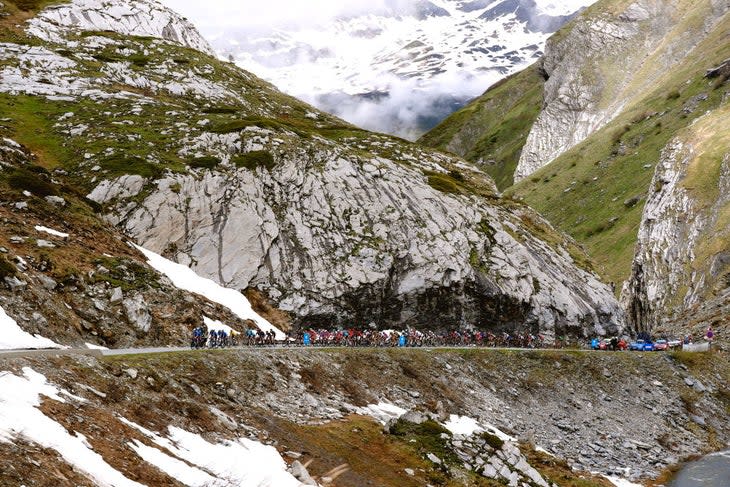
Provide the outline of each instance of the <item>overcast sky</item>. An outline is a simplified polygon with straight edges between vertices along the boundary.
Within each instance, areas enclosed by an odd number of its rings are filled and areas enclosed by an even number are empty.
[[[229,0],[160,0],[165,4],[185,16],[200,28],[208,32],[217,28],[283,25],[290,23],[301,25],[309,25],[324,21],[346,13],[351,14],[375,10],[384,4],[384,0],[319,0],[315,1],[299,0],[263,0],[265,2],[248,0],[233,2]]]

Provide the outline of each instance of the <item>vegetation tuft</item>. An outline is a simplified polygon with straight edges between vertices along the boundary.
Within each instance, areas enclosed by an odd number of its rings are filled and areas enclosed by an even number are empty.
[[[420,424],[412,423],[399,418],[390,428],[390,434],[401,437],[406,441],[414,444],[422,454],[432,453],[441,459],[444,463],[455,465],[459,463],[458,458],[449,445],[447,439],[441,436],[451,437],[451,433],[444,427],[435,421],[431,420],[427,420]]]
[[[203,108],[203,112],[209,114],[234,114],[238,112],[240,108],[233,106],[213,106],[209,107]]]
[[[96,264],[102,266],[104,270],[95,274],[92,279],[93,282],[106,282],[113,287],[121,287],[124,291],[143,290],[150,288],[159,288],[158,274],[152,270],[132,260],[123,258],[111,258],[105,257],[95,260]]]
[[[39,9],[49,2],[46,0],[9,0],[9,3],[13,4],[21,10],[26,12],[30,11],[34,11]]]
[[[129,57],[128,59],[133,65],[133,66],[141,68],[147,66],[151,61],[151,57],[140,54],[136,54]]]
[[[156,164],[148,162],[144,159],[138,156],[114,155],[105,159],[101,165],[104,169],[108,171],[111,176],[132,175],[138,175],[145,178],[156,179],[160,178],[163,173],[163,169]]]
[[[221,163],[221,161],[219,158],[212,156],[204,156],[200,157],[197,157],[189,161],[188,165],[192,168],[213,169]]]
[[[481,436],[487,443],[491,447],[496,450],[500,450],[504,444],[503,440],[497,436],[488,432],[482,432]]]
[[[432,173],[427,173],[428,183],[432,188],[445,193],[457,194],[461,192],[459,186],[459,182],[450,175],[438,173]]]
[[[16,267],[4,257],[5,256],[0,255],[0,279],[7,277],[11,277],[16,275],[17,271]]]
[[[27,168],[15,168],[8,176],[7,180],[10,187],[17,190],[30,192],[37,196],[43,197],[53,195],[58,195],[58,188],[53,184],[45,179],[41,171],[34,171]]]
[[[275,167],[275,162],[271,153],[264,150],[254,151],[234,156],[232,160],[236,167],[245,168],[253,171],[260,167],[265,168],[270,171]]]

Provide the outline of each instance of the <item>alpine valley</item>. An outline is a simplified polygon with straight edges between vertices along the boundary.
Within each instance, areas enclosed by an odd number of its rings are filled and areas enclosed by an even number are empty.
[[[659,485],[684,458],[725,448],[730,440],[730,360],[722,342],[728,319],[728,86],[727,1],[599,0],[551,37],[539,61],[500,83],[415,143],[365,130],[285,94],[267,82],[220,57],[192,23],[155,0],[0,0],[0,349],[0,408],[0,483],[4,486],[499,486],[561,486]],[[583,343],[588,337],[627,335],[640,331],[692,332],[711,323],[720,337],[710,353],[608,353],[558,349],[249,347],[188,350],[192,328],[270,331],[278,340],[309,328],[483,332],[540,335],[548,343]],[[534,2],[451,2],[464,12],[531,13],[524,22],[564,23],[578,9],[548,17]],[[420,2],[418,18],[444,18],[437,4]],[[401,76],[410,67],[382,61]],[[449,43],[450,59],[466,56]]]
[[[341,2],[336,8],[323,1],[314,6],[278,9],[274,15],[263,13],[251,16],[249,6],[203,6],[180,0],[165,0],[166,4],[202,23],[202,31],[218,53],[271,82],[284,91],[361,127],[410,138],[417,137],[495,82],[530,65],[541,56],[546,38],[594,0],[553,1],[549,0],[384,0],[368,2]]]

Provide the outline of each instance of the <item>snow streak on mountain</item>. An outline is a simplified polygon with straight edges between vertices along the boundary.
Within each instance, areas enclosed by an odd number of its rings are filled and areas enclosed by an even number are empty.
[[[242,67],[272,82],[282,90],[363,127],[413,138],[502,78],[527,66],[540,56],[547,37],[594,0],[404,0],[298,2],[294,0],[270,0],[264,13],[261,4],[233,6],[228,2],[207,2],[204,6],[189,0],[164,0],[167,4],[189,16],[201,29],[221,56],[229,57]]]

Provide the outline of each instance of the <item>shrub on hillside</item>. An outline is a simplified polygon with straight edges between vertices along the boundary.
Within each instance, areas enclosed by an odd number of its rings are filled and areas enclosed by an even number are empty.
[[[11,188],[32,193],[37,196],[43,197],[53,195],[58,195],[58,191],[57,187],[45,179],[42,171],[35,171],[24,168],[17,168],[12,171],[8,177],[8,183]]]
[[[192,168],[213,169],[222,162],[219,158],[212,156],[203,156],[192,159],[188,164]]]
[[[439,191],[446,193],[460,193],[459,188],[456,182],[451,177],[447,175],[437,174],[433,174],[428,176],[428,184],[433,188]]]
[[[208,107],[203,109],[203,112],[209,114],[235,114],[240,110],[236,107],[232,106],[214,106]]]
[[[259,151],[253,151],[235,156],[232,158],[232,162],[239,168],[245,168],[253,171],[259,167],[263,167],[270,171],[275,167],[275,162],[272,154],[267,151],[261,150]]]
[[[487,443],[490,446],[496,450],[500,450],[505,442],[501,438],[488,432],[482,432],[481,436]]]
[[[449,171],[449,176],[455,180],[460,182],[464,182],[465,178],[463,174],[459,171],[454,169]]]
[[[141,54],[136,54],[129,57],[129,60],[134,66],[139,67],[143,67],[147,66],[150,62],[151,60],[149,56],[145,56]]]
[[[14,4],[21,10],[25,11],[29,11],[36,10],[42,6],[45,0],[10,0],[10,3]]]
[[[678,99],[681,95],[679,91],[678,90],[674,90],[667,94],[666,99],[669,100],[674,100]]]
[[[17,270],[13,264],[7,260],[4,256],[0,255],[0,279],[13,276],[16,274]]]
[[[128,156],[119,154],[108,157],[102,162],[101,166],[113,175],[125,175],[123,174],[138,175],[147,178],[158,179],[162,174],[163,170],[158,165],[151,163],[140,157],[136,156]]]

